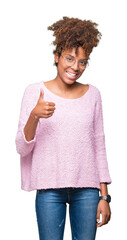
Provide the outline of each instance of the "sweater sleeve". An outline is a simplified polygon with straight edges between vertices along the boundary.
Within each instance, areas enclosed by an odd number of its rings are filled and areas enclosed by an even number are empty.
[[[24,130],[25,125],[29,117],[30,113],[32,109],[31,104],[31,100],[32,98],[30,92],[30,86],[29,86],[25,89],[21,104],[20,111],[19,121],[18,125],[18,129],[15,140],[16,148],[17,152],[23,157],[24,157],[30,153],[33,149],[36,142],[36,132],[34,138],[34,139],[30,140],[32,141],[27,141],[25,137]]]
[[[98,89],[96,97],[97,95],[95,106],[94,124],[94,135],[95,151],[95,155],[96,163],[99,175],[100,181],[100,183],[105,183],[110,184],[112,181],[110,177],[108,166],[106,150],[105,141],[105,137],[103,123],[103,118],[102,101],[100,92]]]

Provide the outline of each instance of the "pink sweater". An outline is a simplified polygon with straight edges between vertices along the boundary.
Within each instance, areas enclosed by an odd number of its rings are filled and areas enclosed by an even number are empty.
[[[15,140],[17,152],[20,154],[21,172],[21,189],[28,191],[39,189],[41,189],[71,187],[91,187],[100,189],[100,183],[105,182],[109,185],[112,181],[109,172],[105,144],[105,137],[103,125],[102,101],[100,91],[94,86],[90,84],[87,92],[81,97],[74,99],[67,99],[54,94],[45,85],[43,81],[38,83],[30,84],[25,90],[22,100],[19,120],[18,129]],[[30,113],[37,103],[40,93],[40,88],[43,88],[44,92],[44,100],[54,102],[56,108],[53,115],[48,118],[40,118],[36,130],[34,139],[28,142],[25,138],[23,129],[26,123]]]

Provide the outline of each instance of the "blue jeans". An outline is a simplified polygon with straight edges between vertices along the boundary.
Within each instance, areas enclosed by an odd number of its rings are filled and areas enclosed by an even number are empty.
[[[70,204],[69,205],[69,213],[71,230],[72,236],[72,240],[93,240],[95,239],[97,227],[96,226],[96,220],[97,208],[99,201],[99,189],[95,188],[74,188],[68,187],[70,188],[65,188],[47,189],[37,190],[36,194],[35,205],[37,220],[38,229],[40,240],[63,240],[64,231],[66,215],[66,203]]]

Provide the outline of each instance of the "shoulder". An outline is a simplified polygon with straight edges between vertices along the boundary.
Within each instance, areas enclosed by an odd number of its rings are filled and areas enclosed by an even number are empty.
[[[24,96],[28,96],[28,95],[32,97],[36,96],[37,93],[37,96],[40,92],[41,84],[41,82],[36,82],[38,83],[32,83],[26,86],[25,90],[24,91]]]
[[[100,93],[100,91],[98,87],[92,84],[90,84],[90,85],[94,92],[96,94]]]
[[[97,104],[102,104],[102,98],[100,89],[96,86],[91,84],[90,83],[91,88],[91,92],[92,98],[96,105]]]
[[[100,92],[99,88],[94,85],[90,84],[91,83],[84,84],[77,82],[79,86],[83,89],[87,89],[89,85],[92,90],[94,94],[99,94]]]
[[[36,82],[38,83],[32,83],[26,86],[25,91],[31,92],[32,91],[37,89],[41,86],[41,82]]]
[[[95,97],[97,98],[101,98],[101,92],[99,88],[97,86],[90,84],[91,88],[93,92],[92,92]]]

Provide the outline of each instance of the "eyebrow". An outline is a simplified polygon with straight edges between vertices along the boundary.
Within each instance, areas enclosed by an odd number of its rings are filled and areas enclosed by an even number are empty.
[[[82,60],[89,60],[86,58],[82,58],[84,59],[79,59]],[[70,55],[68,56],[75,57],[70,54],[67,54],[65,55]]]

